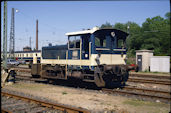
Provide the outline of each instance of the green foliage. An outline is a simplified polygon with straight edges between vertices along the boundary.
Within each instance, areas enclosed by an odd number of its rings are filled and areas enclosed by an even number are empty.
[[[64,95],[68,94],[68,93],[64,91],[64,92],[61,93]]]
[[[121,30],[127,32],[127,26],[124,24],[120,23],[116,23],[114,26],[115,29]]]
[[[107,24],[102,24],[101,28],[113,28],[121,30],[126,32],[130,34],[129,35],[126,41],[127,41],[128,55],[129,57],[134,56],[135,56],[135,50],[146,49],[150,50],[154,50],[154,54],[157,55],[169,55],[170,57],[171,46],[170,41],[171,43],[170,23],[171,16],[170,15],[171,13],[169,12],[165,14],[165,18],[158,16],[151,18],[147,18],[145,22],[141,25],[143,26],[141,27],[137,24],[135,22],[131,22],[129,21],[126,23],[115,23],[115,25],[112,25],[108,22],[105,23]]]
[[[165,15],[166,19],[170,20],[171,18],[171,13],[169,12],[168,11]]]
[[[108,22],[104,23],[106,24],[102,24],[100,28],[112,28],[113,26]]]

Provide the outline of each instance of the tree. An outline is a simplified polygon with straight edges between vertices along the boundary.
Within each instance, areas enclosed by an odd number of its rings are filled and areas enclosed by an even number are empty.
[[[171,52],[171,47],[170,40],[171,42],[170,24],[171,15],[170,11],[165,14],[165,18],[158,16],[151,18],[147,18],[145,22],[141,25],[143,26],[141,27],[137,24],[135,22],[131,22],[129,21],[126,23],[125,24],[121,23],[117,23],[113,25],[112,25],[108,22],[105,23],[107,24],[102,24],[101,28],[113,28],[121,30],[129,33],[129,36],[126,41],[128,41],[127,42],[128,53],[132,53],[130,54],[135,55],[135,50],[143,49],[154,50],[154,54],[157,55],[171,55],[170,50]],[[129,25],[129,30],[128,28]]]
[[[102,24],[100,28],[112,28],[113,26],[108,22],[104,23],[106,24]]]
[[[151,18],[147,18],[145,22],[143,23],[142,28],[144,32],[143,36],[144,42],[141,48],[144,49],[150,49],[154,50],[154,54],[159,55],[170,55],[170,25],[167,17],[166,19],[165,19],[159,16],[158,16]],[[168,13],[165,14],[168,16]]]
[[[121,30],[127,32],[127,26],[125,24],[121,23],[116,23],[114,26],[115,29]]]
[[[171,19],[171,13],[169,12],[168,11],[165,15],[166,19],[169,20]]]

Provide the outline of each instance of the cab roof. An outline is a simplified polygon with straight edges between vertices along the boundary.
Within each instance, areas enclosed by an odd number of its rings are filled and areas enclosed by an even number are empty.
[[[110,28],[108,29],[104,28],[106,29],[101,29],[97,27],[92,28],[94,29],[82,30],[84,31],[71,32],[64,34],[68,36],[80,35],[87,34],[91,34],[99,31],[99,32],[104,30],[105,31],[114,31],[117,35],[121,35],[127,37],[128,35],[129,34],[120,30]]]
[[[92,28],[94,29],[82,30],[84,31],[71,32],[64,34],[68,36],[72,35],[76,35],[87,34],[91,34],[100,29],[97,27]]]

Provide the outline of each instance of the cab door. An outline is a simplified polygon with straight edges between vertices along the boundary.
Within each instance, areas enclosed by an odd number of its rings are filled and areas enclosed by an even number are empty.
[[[68,48],[69,46],[69,51],[68,58],[70,59],[74,59],[75,60],[80,59],[81,44],[81,36],[69,36],[69,44]]]
[[[90,39],[90,35],[83,35],[82,38],[82,47],[81,51],[82,55],[82,59],[89,59],[89,45]]]

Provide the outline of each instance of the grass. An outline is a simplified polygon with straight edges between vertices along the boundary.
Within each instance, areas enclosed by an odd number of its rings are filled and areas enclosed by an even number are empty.
[[[64,95],[68,94],[68,93],[64,91],[64,92],[61,93]]]
[[[158,102],[160,103],[145,101],[138,100],[132,99],[130,99],[125,101],[122,103],[128,105],[132,106],[131,109],[137,109],[137,111],[140,110],[144,110],[144,112],[149,113],[169,113],[169,111],[170,105],[168,104],[162,103]],[[135,107],[137,108],[134,108]]]

